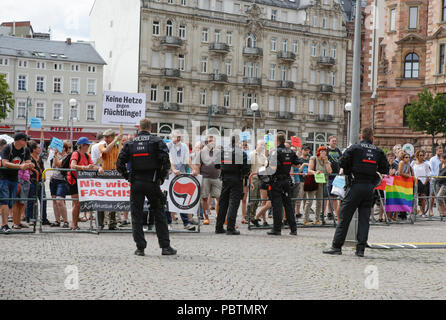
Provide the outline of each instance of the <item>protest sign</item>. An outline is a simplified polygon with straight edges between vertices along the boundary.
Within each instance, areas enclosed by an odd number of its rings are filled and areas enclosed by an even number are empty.
[[[332,184],[332,185],[342,189],[345,187],[345,176],[338,176],[340,175],[336,176]]]
[[[115,92],[111,92],[105,91],[104,96],[102,118],[102,124],[110,124],[131,125],[133,126],[139,124],[139,121],[145,117],[146,105],[146,94]]]
[[[53,138],[49,147],[50,148],[56,149],[58,152],[62,153],[63,149],[63,141],[57,138],[53,137]]]
[[[300,138],[298,137],[291,137],[291,142],[292,146],[299,148],[303,147],[302,146],[302,143]]]
[[[40,118],[30,118],[30,128],[33,129],[33,128],[37,129],[41,129],[42,127],[42,123]]]
[[[161,189],[168,192],[168,204],[170,212],[193,214],[197,214],[200,204],[200,200],[202,176],[194,176],[190,174],[183,174],[178,176],[172,175],[168,179],[161,187]]]
[[[251,135],[249,131],[243,131],[245,132],[241,132],[240,135],[240,139],[243,143],[243,141],[247,141],[251,139]]]
[[[325,174],[323,173],[318,173],[320,174],[315,174],[314,176],[316,183],[322,184],[326,183],[326,181]]]

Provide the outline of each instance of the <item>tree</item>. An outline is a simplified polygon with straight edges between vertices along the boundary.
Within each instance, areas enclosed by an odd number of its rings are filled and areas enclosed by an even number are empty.
[[[418,94],[418,100],[406,106],[405,112],[409,126],[412,130],[426,133],[432,136],[432,154],[435,154],[435,136],[440,133],[446,133],[446,95],[442,94],[438,94],[434,97],[432,93],[425,88],[422,92]]]
[[[9,86],[4,75],[0,75],[0,120],[2,120],[6,118],[8,113],[14,109],[15,101],[13,98],[13,93],[9,90]]]

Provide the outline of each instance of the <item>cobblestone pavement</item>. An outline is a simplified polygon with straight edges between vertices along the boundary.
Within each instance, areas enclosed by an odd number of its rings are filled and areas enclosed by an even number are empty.
[[[366,258],[357,258],[352,248],[344,248],[343,256],[328,256],[321,253],[322,249],[330,244],[334,232],[334,228],[311,228],[298,230],[298,237],[289,236],[285,229],[282,237],[268,237],[265,230],[248,231],[245,225],[239,225],[242,235],[238,237],[214,234],[215,213],[210,226],[203,226],[200,233],[171,235],[172,246],[178,249],[178,255],[173,257],[162,257],[154,234],[147,234],[148,246],[145,257],[133,256],[135,247],[131,234],[22,234],[0,235],[0,299],[225,299],[443,299],[446,295],[445,278],[443,273],[446,257],[445,250],[366,250]],[[445,242],[446,222],[426,222],[409,225],[375,226],[371,228],[370,242]],[[365,285],[367,276],[365,271],[368,266],[377,266],[379,289],[367,289]],[[65,285],[73,274],[66,266],[76,266],[79,276],[79,289],[69,291]],[[80,227],[87,228],[88,223],[82,223]]]

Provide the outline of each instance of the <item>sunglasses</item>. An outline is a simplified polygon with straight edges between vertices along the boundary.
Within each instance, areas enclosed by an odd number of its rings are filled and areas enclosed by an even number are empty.
[[[403,157],[406,159],[407,158],[411,158],[408,156]]]

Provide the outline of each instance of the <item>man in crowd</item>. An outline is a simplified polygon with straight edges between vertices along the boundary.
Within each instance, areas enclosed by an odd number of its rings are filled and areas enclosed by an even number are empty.
[[[34,164],[31,163],[31,157],[29,149],[27,147],[27,141],[29,141],[29,137],[24,133],[17,133],[14,137],[14,142],[3,147],[1,151],[1,166],[8,169],[0,170],[0,198],[17,198],[18,180],[18,170],[28,170],[34,168]],[[13,200],[0,200],[0,210],[2,218],[2,224],[1,231],[9,234],[10,230],[8,223],[9,215],[12,215],[12,210],[14,202]]]
[[[327,149],[328,153],[328,159],[331,165],[332,170],[332,174],[329,176],[328,181],[327,190],[327,194],[324,194],[324,198],[332,198],[331,202],[336,213],[337,217],[337,221],[339,221],[339,205],[340,201],[334,199],[331,195],[331,193],[335,176],[341,173],[342,174],[339,163],[340,157],[341,159],[342,154],[341,150],[337,146],[337,140],[336,136],[329,136],[329,144]],[[328,200],[323,202],[327,203],[326,204],[326,210],[328,219],[333,219],[333,212],[331,212],[330,204]]]
[[[443,148],[439,145],[436,149],[436,154],[429,161],[430,166],[432,171],[432,176],[439,176],[439,172],[442,164],[441,160],[443,152]],[[438,190],[439,189],[435,178],[432,178],[430,182],[430,195],[436,196],[435,195],[437,194]],[[431,216],[433,216],[433,207],[435,200],[434,196],[430,199],[429,214]]]
[[[303,157],[299,158],[299,162],[302,163],[298,171],[298,173],[305,174],[300,176],[299,177],[299,181],[298,194],[297,198],[301,199],[305,199],[307,194],[304,190],[304,186],[305,176],[308,172],[308,168],[310,159],[310,152],[311,148],[307,145],[303,145],[302,150],[302,156]],[[300,210],[301,206],[303,212],[306,204],[306,200],[298,200],[296,204],[297,208],[296,207],[297,216],[295,217],[299,218],[303,216],[302,215]]]
[[[106,143],[104,139],[104,136],[102,132],[101,132],[96,135],[98,143],[92,144],[90,155],[91,153],[91,156],[92,160],[95,165],[100,165],[102,162],[101,153],[100,149],[99,149],[101,145],[105,145]]]
[[[265,143],[263,139],[258,141],[256,150],[251,151],[249,158],[251,163],[251,173],[258,173],[259,168],[266,165],[267,159],[265,155]],[[252,199],[261,199],[260,190],[261,182],[258,175],[252,176],[250,188],[251,188],[250,194]],[[258,222],[255,218],[257,209],[259,205],[259,201],[253,201],[249,203],[247,209],[248,214],[248,218],[254,225],[259,226]]]

